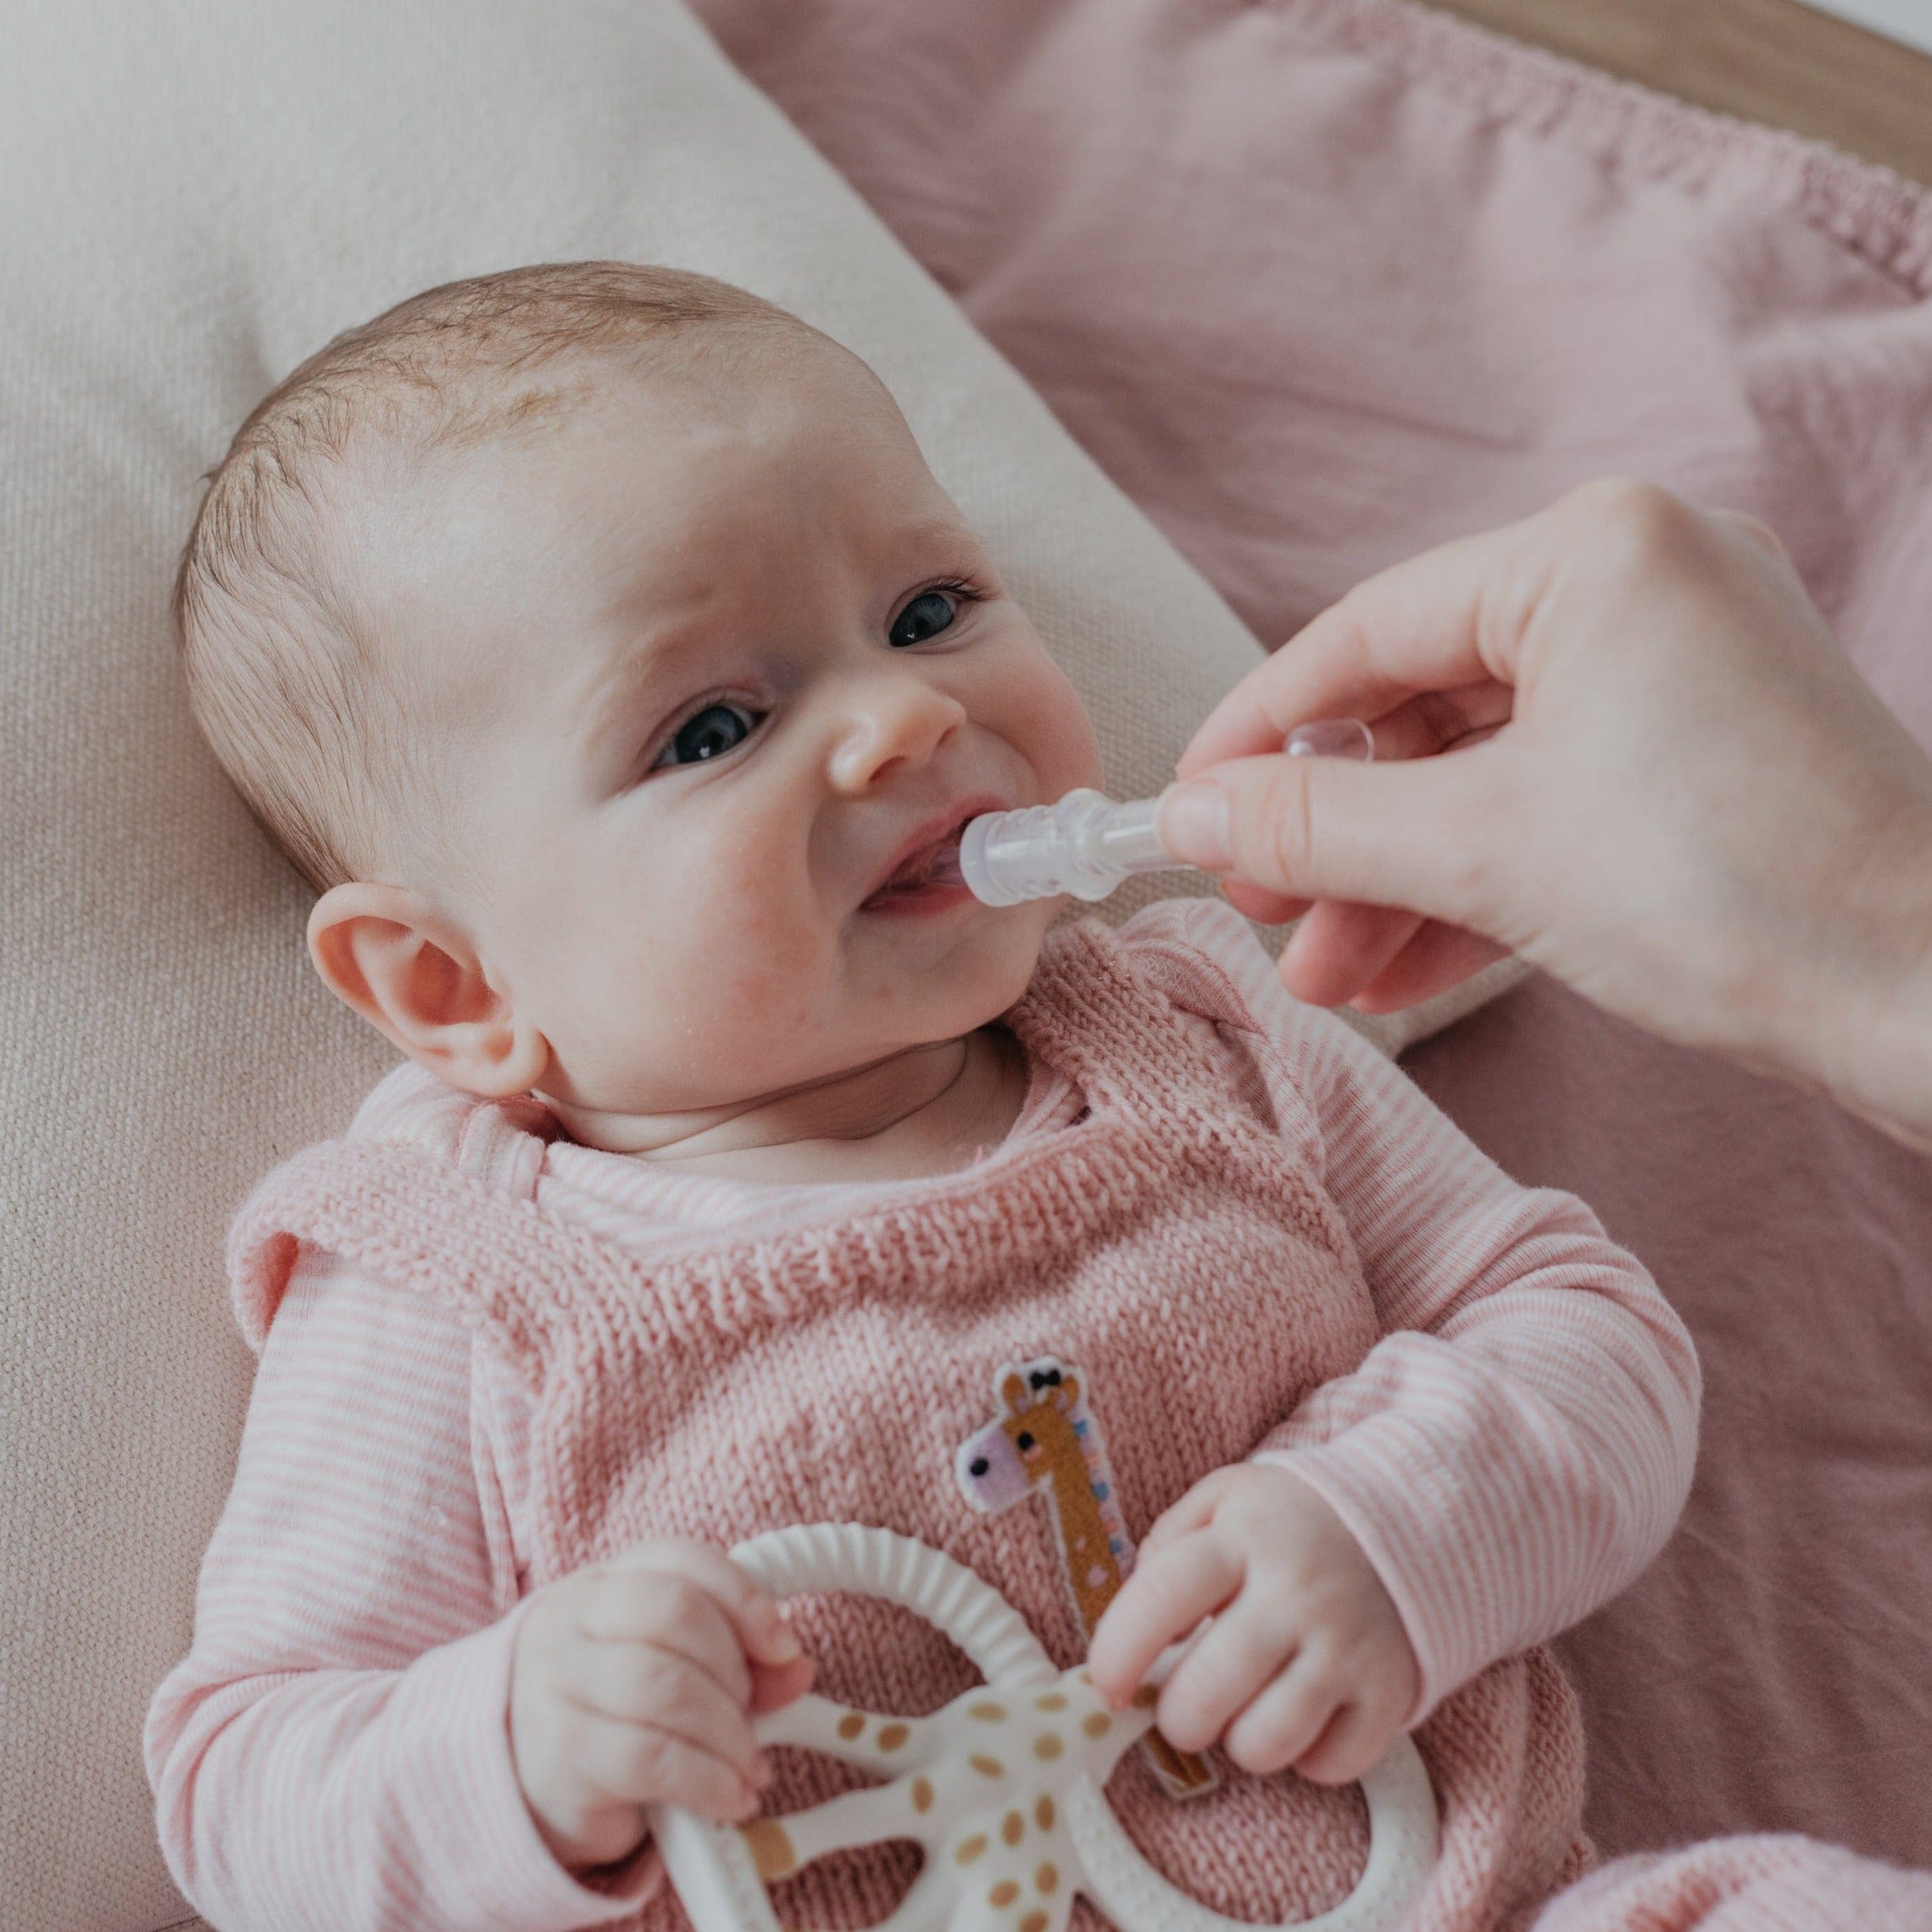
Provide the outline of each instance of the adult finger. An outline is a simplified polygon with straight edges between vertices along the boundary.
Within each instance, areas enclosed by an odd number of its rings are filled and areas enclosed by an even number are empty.
[[[1319,717],[1354,716],[1374,724],[1420,694],[1452,693],[1489,683],[1513,683],[1513,646],[1547,570],[1518,524],[1461,538],[1403,561],[1357,584],[1243,678],[1216,706],[1183,754],[1177,770],[1183,779],[1230,759],[1279,751],[1293,726]]]
[[[1422,693],[1373,721],[1371,729],[1376,762],[1388,763],[1428,757],[1484,741],[1512,719],[1517,696],[1513,687],[1487,680],[1456,690]]]
[[[1177,858],[1283,895],[1399,907],[1508,938],[1493,929],[1497,913],[1482,891],[1494,852],[1520,821],[1510,810],[1506,735],[1464,753],[1367,767],[1339,759],[1252,757],[1216,766],[1166,794],[1159,815],[1161,840]]]
[[[1398,956],[1373,980],[1346,996],[1363,1014],[1380,1014],[1410,1007],[1459,984],[1496,960],[1508,956],[1509,949],[1478,934],[1435,921],[1427,921]],[[1281,974],[1289,991],[1303,998],[1293,970],[1284,952]]]
[[[1223,892],[1230,904],[1248,918],[1266,925],[1281,925],[1302,916],[1313,902],[1308,900],[1285,897],[1237,878],[1229,877],[1221,881]]]
[[[1789,565],[1790,554],[1782,541],[1772,529],[1760,520],[1747,513],[1724,508],[1719,508],[1705,512],[1711,520],[1732,529],[1751,541],[1779,561]]]
[[[1295,955],[1296,977],[1289,981],[1284,951],[1283,979],[1299,1000],[1325,1007],[1342,1004],[1378,977],[1403,953],[1426,923],[1422,915],[1390,908],[1359,904],[1344,900],[1325,900],[1312,907],[1286,950]]]

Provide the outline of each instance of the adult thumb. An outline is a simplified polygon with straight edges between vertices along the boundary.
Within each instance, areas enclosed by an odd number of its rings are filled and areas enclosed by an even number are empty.
[[[1496,917],[1488,886],[1496,874],[1492,856],[1507,827],[1507,813],[1484,806],[1493,752],[1480,744],[1465,752],[1368,766],[1339,758],[1257,755],[1214,766],[1166,793],[1158,819],[1161,841],[1176,858],[1296,900],[1339,900],[1405,909],[1489,933]]]

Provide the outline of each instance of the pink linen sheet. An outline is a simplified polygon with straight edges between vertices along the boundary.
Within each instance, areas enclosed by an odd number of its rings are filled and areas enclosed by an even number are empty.
[[[1932,745],[1932,197],[1894,176],[1797,139],[1708,115],[1396,0],[698,0],[727,51],[847,176],[1081,439],[1271,645],[1374,569],[1445,538],[1520,516],[1588,476],[1631,473],[1761,516],[1779,533],[1859,666],[1922,740]],[[1423,1087],[1518,1179],[1575,1188],[1649,1264],[1700,1339],[1709,1385],[1701,1477],[1678,1538],[1640,1584],[1566,1641],[1593,1739],[1591,1824],[1606,1852],[1741,1830],[1793,1829],[1932,1867],[1932,1166],[1819,1100],[1660,1045],[1538,978],[1410,1056]]]

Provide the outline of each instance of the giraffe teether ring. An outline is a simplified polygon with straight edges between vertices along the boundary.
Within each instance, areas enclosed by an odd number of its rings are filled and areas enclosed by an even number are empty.
[[[743,1829],[714,1826],[674,1806],[652,1807],[651,1824],[671,1879],[698,1932],[783,1932],[763,1886],[830,1851],[895,1838],[918,1841],[925,1861],[909,1892],[875,1932],[1064,1932],[1074,1893],[1086,1893],[1124,1932],[1255,1932],[1188,1896],[1156,1871],[1130,1841],[1102,1792],[1120,1757],[1151,1727],[1153,1693],[1146,1689],[1127,1712],[1110,1711],[1079,1668],[1059,1672],[1023,1619],[987,1582],[943,1553],[882,1528],[826,1523],[769,1532],[738,1547],[731,1556],[775,1594],[845,1590],[879,1596],[924,1616],[964,1651],[986,1681],[927,1718],[898,1718],[854,1710],[809,1694],[758,1721],[759,1740],[819,1750],[890,1780],[781,1818],[759,1819]],[[1297,1932],[1384,1932],[1398,1923],[1429,1875],[1438,1851],[1437,1817],[1426,1773],[1412,1742],[1403,1736],[1362,1782],[1372,1839],[1363,1878],[1341,1906],[1297,1925]]]

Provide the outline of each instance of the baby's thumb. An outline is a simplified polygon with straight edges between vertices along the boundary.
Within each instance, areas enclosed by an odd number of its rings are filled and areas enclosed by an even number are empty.
[[[753,1664],[751,1710],[758,1715],[784,1707],[811,1689],[816,1670],[810,1656],[799,1656],[782,1665]]]
[[[1367,766],[1341,758],[1257,756],[1223,762],[1170,790],[1160,811],[1161,842],[1176,858],[1296,900],[1330,899],[1397,907],[1495,935],[1486,882],[1495,870],[1489,862],[1509,831],[1504,814],[1486,806],[1490,748],[1480,745],[1465,753]]]

